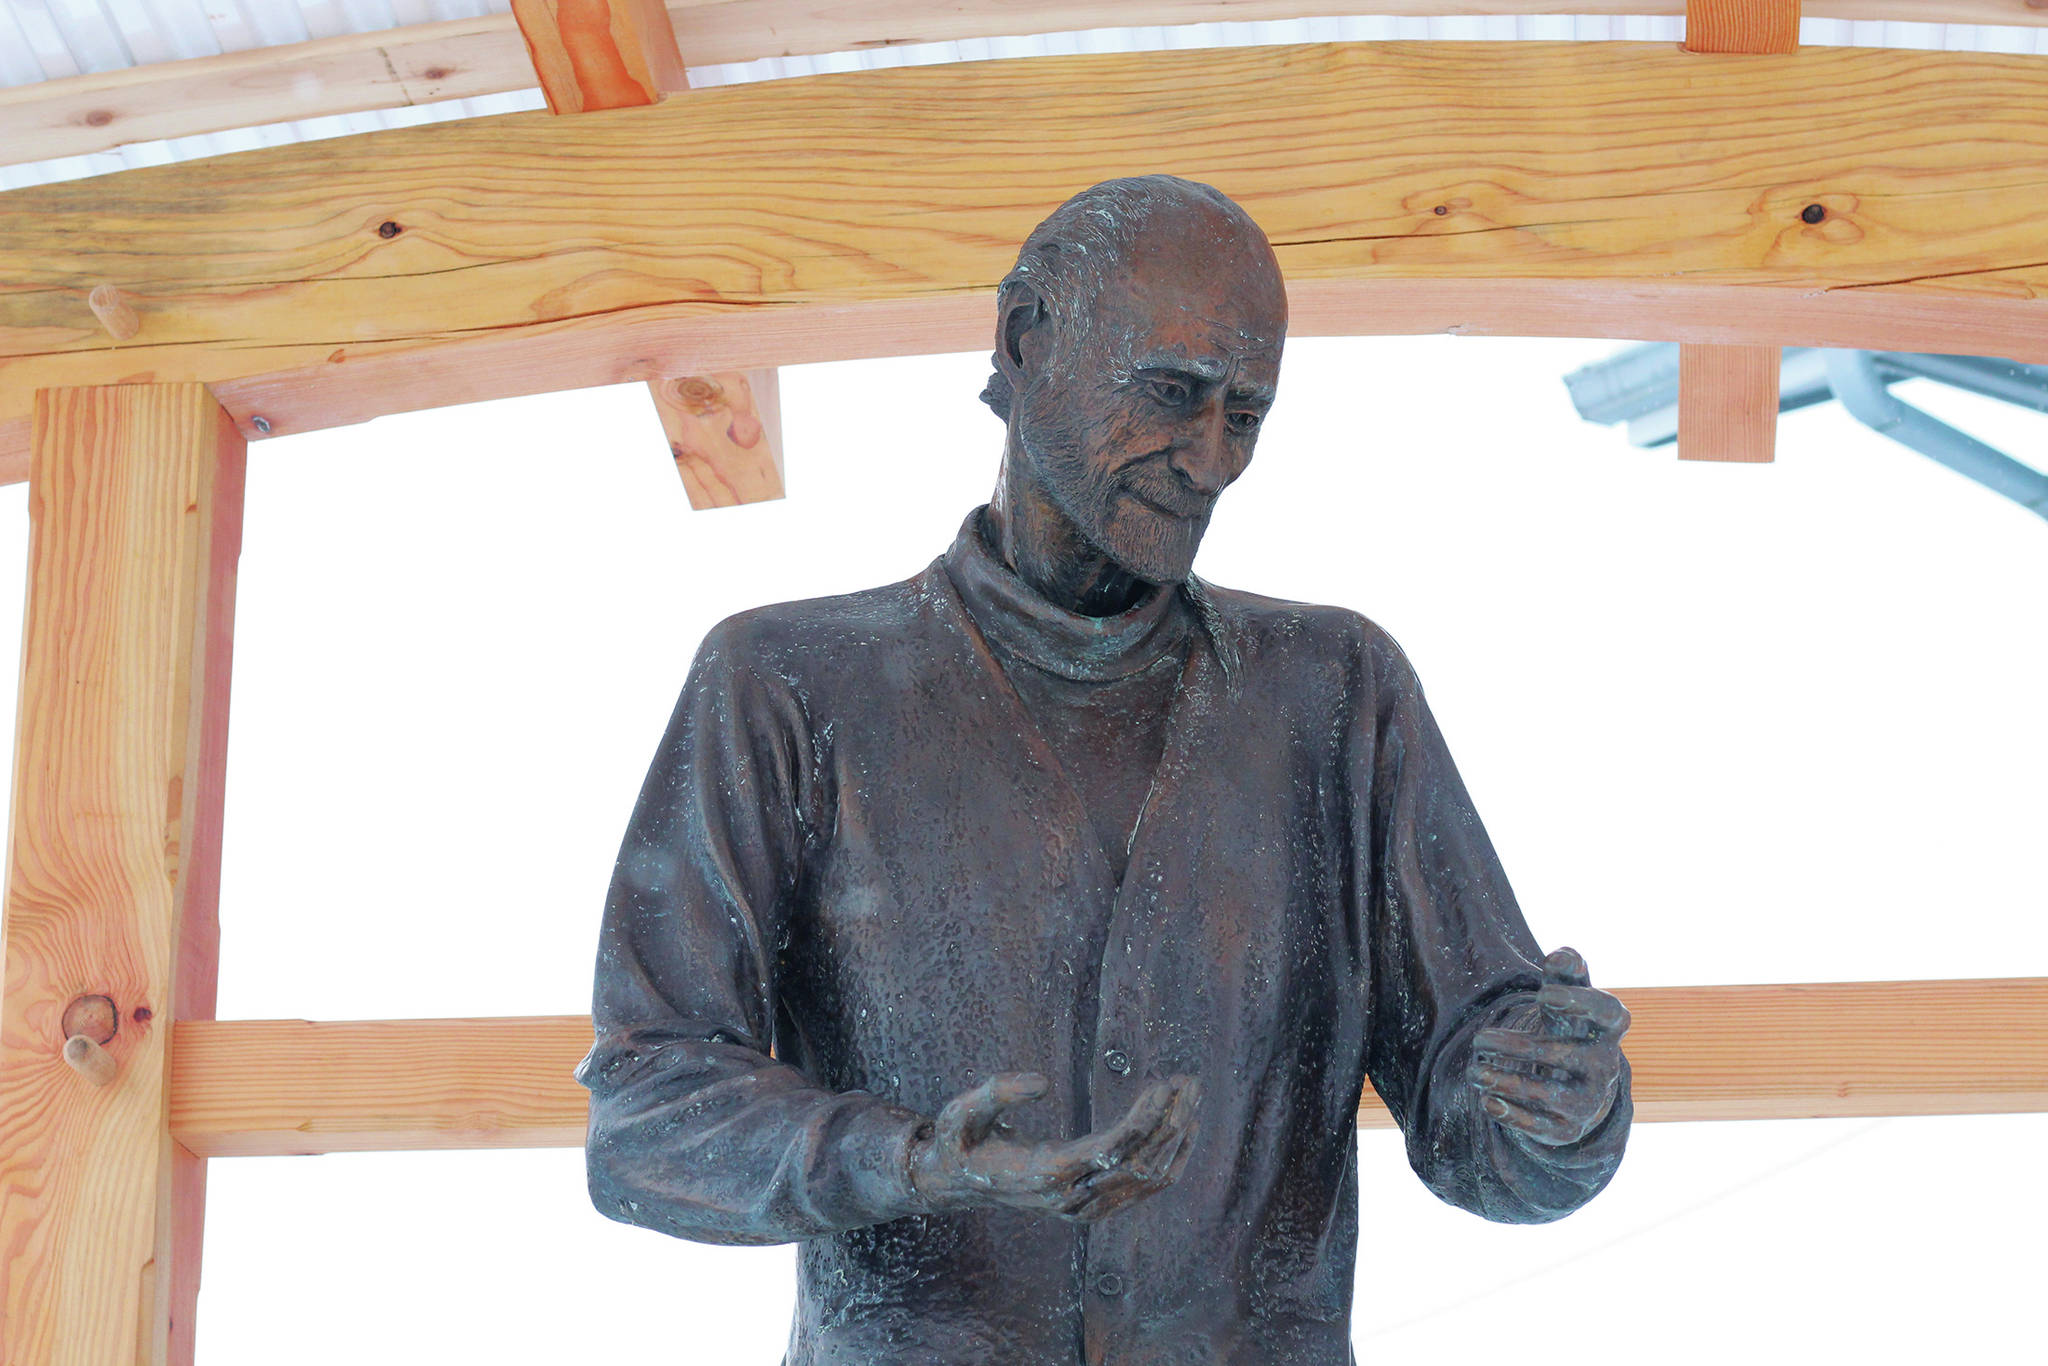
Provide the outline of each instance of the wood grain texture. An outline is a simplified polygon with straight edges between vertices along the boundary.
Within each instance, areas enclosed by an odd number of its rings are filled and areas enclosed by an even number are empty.
[[[186,1147],[210,1157],[346,1151],[578,1146],[583,1142],[587,1094],[570,1074],[593,1040],[588,1016],[481,1019],[392,1020],[336,1023],[291,1020],[188,1023],[179,1029],[172,1089],[172,1127]]]
[[[510,15],[492,15],[79,76],[0,90],[0,159],[21,162],[89,154],[129,143],[526,89],[534,85],[533,67]],[[900,45],[1100,27],[1106,13],[1095,0],[1063,0],[1024,7],[1011,0],[872,0],[857,6],[840,0],[679,0],[668,7],[691,61],[702,65]],[[1806,0],[1813,17],[1992,25],[2048,25],[2048,10],[2024,0]],[[1672,15],[1686,12],[1683,0],[1377,0],[1351,9],[1382,15]],[[1298,19],[1340,12],[1343,7],[1309,0],[1138,0],[1118,7],[1118,24],[1157,25]]]
[[[1780,393],[1781,351],[1775,347],[1683,344],[1680,348],[1677,455],[1679,459],[1762,464],[1774,460]]]
[[[48,391],[37,398],[31,503],[30,585],[24,634],[0,1026],[0,1355],[6,1366],[190,1361],[204,1187],[204,1165],[170,1137],[168,1083],[175,1021],[212,1015],[218,943],[216,908],[234,578],[240,543],[244,446],[232,423],[201,385]],[[105,995],[118,1010],[118,1030],[105,1045],[119,1073],[104,1089],[90,1086],[62,1061],[64,1012],[77,996]]]
[[[0,89],[0,162],[15,163],[84,155],[132,143],[529,89],[536,84],[529,56],[511,16],[503,14],[235,52],[218,56],[151,64]]]
[[[538,113],[369,134],[0,195],[0,435],[38,386],[123,379],[206,379],[248,433],[258,413],[280,434],[490,397],[826,359],[984,348],[992,325],[989,293],[1031,225],[1077,188],[1116,174],[1164,170],[1211,182],[1243,203],[1269,231],[1289,277],[1295,334],[1434,331],[1874,347],[2048,359],[2048,265],[2037,232],[2048,206],[2048,61],[1999,55],[1810,48],[1767,63],[1641,44],[1384,43],[1048,58],[863,72],[693,92],[691,99],[564,120]],[[112,349],[82,303],[100,282],[127,289],[151,319],[149,345]]]
[[[1789,53],[1798,49],[1800,34],[1801,0],[1687,0],[1685,50],[1698,53],[1771,54]]]
[[[2048,978],[1998,980],[1637,989],[1620,992],[1635,1016],[1626,1047],[1634,1068],[1637,1116],[1648,1121],[2015,1112],[2048,1109]],[[583,1142],[587,1096],[570,1074],[592,1040],[587,1016],[313,1023],[302,1021],[193,1022],[180,1025],[172,1086],[173,1129],[192,1150],[214,1156],[372,1150],[576,1146]],[[1362,1127],[1390,1127],[1391,1116],[1369,1094],[1359,1113]]]
[[[561,114],[643,106],[657,102],[666,95],[689,88],[670,18],[660,0],[512,0],[512,9],[551,112]]]
[[[784,490],[778,371],[728,372],[655,381],[648,385],[691,507],[698,509],[735,506],[783,498]]]

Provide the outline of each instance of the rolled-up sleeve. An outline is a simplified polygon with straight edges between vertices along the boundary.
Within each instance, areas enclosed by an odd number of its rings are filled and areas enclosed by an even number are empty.
[[[586,1153],[592,1201],[611,1218],[699,1241],[744,1244],[797,1241],[900,1217],[920,1209],[908,1179],[909,1154],[925,1118],[873,1095],[829,1091],[771,1055],[775,1011],[774,950],[799,880],[805,828],[800,792],[811,762],[805,720],[796,690],[764,665],[741,617],[720,625],[704,640],[641,792],[615,870],[603,918],[593,1008],[596,1042],[576,1073],[591,1095]]]
[[[1538,949],[1406,657],[1375,627],[1364,648],[1364,667],[1372,679],[1371,734],[1358,736],[1356,788],[1372,794],[1359,831],[1361,864],[1369,870],[1361,912],[1372,969],[1368,1077],[1404,1131],[1410,1163],[1429,1189],[1448,1202],[1498,1222],[1531,1223],[1560,1219],[1604,1188],[1620,1163],[1633,1115],[1626,1062],[1611,1111],[1594,1131],[1575,1144],[1550,1148],[1492,1120],[1466,1076],[1476,1032],[1488,1026],[1529,1024],[1542,980]]]

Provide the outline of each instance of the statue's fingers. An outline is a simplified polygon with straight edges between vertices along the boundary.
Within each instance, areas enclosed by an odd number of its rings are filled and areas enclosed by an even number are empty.
[[[977,1123],[983,1110],[992,1105],[990,1090],[992,1083],[985,1082],[957,1095],[944,1106],[935,1120],[932,1141],[935,1146],[943,1150],[961,1146],[963,1133],[970,1124]]]
[[[1505,1069],[1576,1076],[1586,1074],[1593,1064],[1588,1051],[1595,1046],[1594,1041],[1580,1038],[1562,1038],[1550,1035],[1501,1030],[1478,1032],[1474,1037],[1472,1061]]]
[[[1197,1121],[1189,1130],[1184,1139],[1179,1150],[1170,1162],[1162,1182],[1163,1185],[1170,1185],[1177,1181],[1187,1165],[1194,1150],[1200,1127]]]
[[[1149,1140],[1162,1124],[1176,1101],[1179,1088],[1163,1080],[1149,1085],[1132,1104],[1123,1117],[1108,1129],[1085,1137],[1078,1142],[1090,1148],[1090,1163],[1098,1169],[1108,1169],[1121,1163],[1129,1153]]]
[[[1561,1083],[1475,1063],[1467,1070],[1468,1081],[1481,1090],[1486,1099],[1499,1098],[1520,1107],[1560,1119],[1565,1118],[1564,1111],[1569,1083]]]
[[[1560,1037],[1618,1037],[1629,1029],[1630,1014],[1617,997],[1596,988],[1552,983],[1540,988],[1536,999],[1547,1030]]]
[[[1125,1164],[1139,1180],[1162,1181],[1197,1126],[1190,1109],[1178,1116],[1172,1114],[1147,1144],[1133,1152]]]
[[[1148,1134],[1143,1135],[1128,1151],[1134,1157],[1175,1142],[1194,1125],[1201,1092],[1199,1079],[1186,1075],[1174,1075],[1166,1083],[1171,1089],[1171,1101],[1164,1113]]]
[[[1192,1126],[1200,1096],[1200,1082],[1193,1077],[1177,1076],[1169,1079],[1168,1085],[1175,1087],[1170,1105],[1150,1135],[1146,1137],[1135,1151],[1144,1152],[1170,1143]]]
[[[1582,956],[1574,949],[1562,946],[1546,955],[1541,965],[1545,983],[1553,982],[1573,986],[1587,986],[1591,984],[1587,966]]]
[[[1197,1127],[1176,1135],[1160,1154],[1136,1156],[1116,1168],[1091,1175],[1078,1185],[1073,1200],[1064,1212],[1070,1217],[1083,1221],[1094,1221],[1170,1186],[1185,1168],[1193,1147]]]
[[[1497,1122],[1527,1134],[1540,1142],[1553,1146],[1563,1146],[1580,1136],[1572,1125],[1558,1116],[1520,1106],[1499,1096],[1488,1096],[1484,1103],[1486,1113]]]

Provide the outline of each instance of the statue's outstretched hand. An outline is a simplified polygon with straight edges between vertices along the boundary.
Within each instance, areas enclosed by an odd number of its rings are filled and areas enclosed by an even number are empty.
[[[1477,1031],[1467,1079],[1481,1092],[1483,1109],[1492,1119],[1543,1145],[1560,1146],[1580,1141],[1600,1124],[1614,1103],[1623,1062],[1619,1041],[1630,1026],[1629,1012],[1616,997],[1590,986],[1585,962],[1576,951],[1564,947],[1545,956],[1536,1016],[1523,1028],[1494,1027]]]
[[[1007,1109],[1045,1096],[1050,1083],[1038,1073],[1002,1073],[952,1099],[936,1118],[931,1135],[914,1146],[911,1158],[911,1186],[933,1210],[945,1211],[998,1205],[1090,1222],[1167,1187],[1178,1177],[1189,1156],[1198,1127],[1194,1118],[1200,1082],[1183,1074],[1148,1086],[1114,1125],[1071,1141],[1038,1142],[1016,1138],[1002,1117]]]

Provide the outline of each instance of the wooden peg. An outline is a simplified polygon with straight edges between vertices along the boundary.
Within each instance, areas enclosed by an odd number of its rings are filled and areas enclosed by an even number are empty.
[[[127,341],[139,333],[139,318],[126,296],[116,286],[102,285],[92,290],[88,299],[90,309],[106,330],[116,341]]]
[[[106,1086],[114,1080],[118,1072],[118,1065],[112,1055],[86,1034],[75,1034],[67,1039],[63,1049],[64,1060],[75,1070],[95,1086]]]

